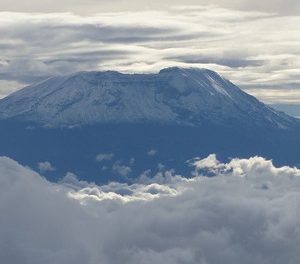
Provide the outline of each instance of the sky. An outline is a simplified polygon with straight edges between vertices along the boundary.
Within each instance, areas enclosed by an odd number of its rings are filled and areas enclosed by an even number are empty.
[[[296,0],[251,1],[247,0],[226,0],[222,1],[190,0],[165,1],[123,0],[68,0],[64,1],[52,0],[39,1],[35,0],[17,1],[0,0],[0,98],[24,86],[55,75],[87,70],[116,70],[124,72],[156,72],[165,67],[174,66],[208,68],[219,72],[246,91],[258,97],[267,103],[278,104],[300,104],[300,36],[299,32],[300,16],[300,2]]]

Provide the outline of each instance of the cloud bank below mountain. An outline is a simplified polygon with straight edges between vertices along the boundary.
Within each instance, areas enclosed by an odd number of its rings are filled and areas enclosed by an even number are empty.
[[[167,263],[227,264],[242,263],[296,263],[299,258],[300,222],[298,215],[300,204],[300,169],[288,167],[275,168],[271,162],[259,157],[247,159],[234,159],[226,164],[219,162],[213,154],[205,159],[192,161],[195,168],[194,177],[186,178],[169,171],[161,172],[151,178],[146,172],[133,184],[112,183],[102,186],[80,181],[71,172],[58,183],[50,183],[38,174],[8,158],[0,157],[0,261],[4,263],[26,264],[45,263]],[[206,177],[207,173],[215,177]]]

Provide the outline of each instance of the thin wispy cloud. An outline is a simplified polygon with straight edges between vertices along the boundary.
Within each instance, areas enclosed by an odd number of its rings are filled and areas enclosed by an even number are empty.
[[[36,0],[18,1],[2,0],[0,4],[0,10],[8,10],[20,12],[59,12],[67,10],[80,14],[86,14],[84,15],[93,14],[99,12],[124,11],[137,11],[153,9],[158,10],[166,10],[172,8],[175,2],[171,0],[160,1],[156,0],[151,1],[145,0],[116,0],[112,1],[106,0],[66,0],[62,2],[58,0],[44,0],[43,2]],[[275,0],[271,1],[249,0],[201,0],[177,0],[175,4],[184,6],[188,9],[192,8],[196,5],[205,5],[212,4],[220,6],[220,7],[229,8],[240,10],[245,10],[269,12],[274,12],[286,15],[294,15],[300,13],[300,5],[298,0]]]
[[[300,16],[284,16],[274,12],[268,13],[262,10],[246,11],[241,11],[213,6],[179,6],[163,11],[135,11],[102,13],[85,16],[68,13],[22,13],[0,12],[0,33],[2,37],[0,43],[0,75],[1,95],[3,96],[26,84],[38,81],[49,76],[85,70],[118,70],[124,72],[155,72],[164,67],[176,65],[186,67],[205,67],[218,71],[242,87],[268,101],[268,96],[262,93],[256,93],[257,89],[267,88],[278,89],[291,89],[298,93],[300,76],[299,51],[300,38],[298,26],[300,20]]]

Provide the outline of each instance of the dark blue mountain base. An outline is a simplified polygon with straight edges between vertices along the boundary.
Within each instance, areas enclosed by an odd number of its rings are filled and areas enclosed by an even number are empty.
[[[42,128],[29,123],[23,123],[10,120],[0,122],[1,135],[0,140],[0,155],[8,156],[36,170],[39,162],[48,161],[56,168],[54,170],[42,173],[49,180],[56,181],[60,179],[68,172],[74,173],[81,179],[98,183],[106,183],[110,181],[128,181],[132,178],[135,178],[150,168],[152,176],[159,170],[159,164],[163,164],[166,169],[174,169],[178,174],[189,175],[193,168],[188,165],[187,160],[197,157],[205,157],[214,152],[222,162],[231,157],[249,157],[257,155],[272,159],[276,165],[300,165],[300,142],[298,130],[266,129],[233,126],[229,127],[222,127],[211,124],[195,127],[174,125],[170,126],[139,124],[100,124],[71,128]],[[126,176],[122,175],[112,169],[113,164],[131,167],[131,172]],[[110,160],[96,161],[96,156],[100,153],[113,153],[114,157]],[[155,155],[148,155],[150,149],[156,150]]]

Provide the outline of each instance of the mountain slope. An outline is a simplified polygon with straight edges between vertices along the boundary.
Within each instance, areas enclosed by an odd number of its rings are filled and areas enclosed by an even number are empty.
[[[46,124],[52,126],[68,126],[105,123],[149,123],[190,125],[195,126],[209,122],[217,124],[226,124],[230,125],[237,122],[249,126],[254,125],[258,126],[287,128],[294,125],[295,120],[266,106],[253,97],[247,94],[230,82],[215,72],[203,69],[194,69],[168,68],[162,70],[157,74],[123,74],[116,72],[82,72],[71,75],[51,78],[39,84],[27,87],[7,97],[0,101],[0,119],[16,118],[41,124]]]
[[[204,157],[214,152],[222,162],[231,157],[247,157],[258,155],[272,159],[276,165],[300,165],[300,131],[299,120],[288,116],[265,105],[213,71],[198,69],[166,68],[155,74],[123,74],[116,72],[82,72],[66,76],[54,77],[38,84],[27,87],[5,98],[0,101],[0,155],[8,156],[35,169],[40,169],[39,164],[47,165],[43,173],[49,180],[58,180],[68,172],[75,173],[82,179],[99,183],[105,183],[112,180],[127,181],[144,173],[153,174],[172,169],[181,174],[191,175],[191,168],[186,161],[195,157]]]

